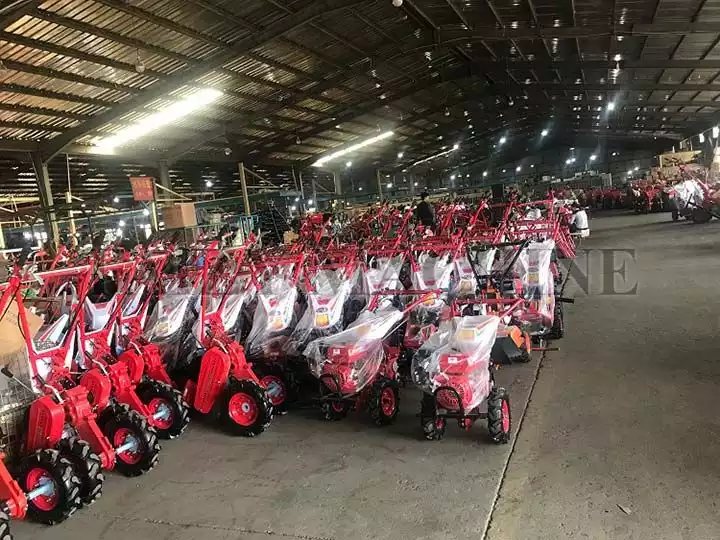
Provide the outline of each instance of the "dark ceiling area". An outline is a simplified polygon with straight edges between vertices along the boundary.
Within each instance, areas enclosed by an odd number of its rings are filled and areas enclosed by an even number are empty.
[[[614,149],[665,150],[715,124],[720,102],[720,6],[713,0],[404,0],[398,8],[389,0],[12,0],[0,12],[0,192],[20,195],[32,193],[34,178],[29,152],[40,153],[49,168],[56,194],[68,177],[88,191],[117,188],[90,170],[112,169],[101,174],[119,178],[138,173],[152,174],[160,160],[168,161],[183,192],[200,192],[209,178],[216,189],[232,191],[240,161],[259,167],[276,185],[293,184],[293,178],[323,156],[392,129],[392,138],[353,153],[352,162],[396,173],[417,167],[478,169],[517,161],[540,149],[577,146],[602,148],[606,156]],[[94,143],[206,87],[223,92],[215,102],[106,154]],[[427,159],[452,149],[459,148],[436,159]]]

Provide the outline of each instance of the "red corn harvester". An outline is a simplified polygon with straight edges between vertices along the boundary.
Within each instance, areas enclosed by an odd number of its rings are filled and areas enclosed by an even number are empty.
[[[0,539],[11,540],[10,519],[23,519],[27,517],[46,524],[58,523],[66,519],[82,506],[80,495],[81,484],[71,461],[61,453],[61,449],[43,448],[21,454],[23,431],[23,419],[29,405],[35,397],[28,385],[16,378],[7,365],[1,371],[9,378],[0,384],[0,405],[2,409],[0,422]],[[16,313],[10,310],[20,284],[20,276],[10,276],[9,282],[0,285],[0,320],[4,319],[3,330],[7,332],[5,325],[17,327],[15,321],[9,320]],[[10,359],[9,363],[19,374],[26,366],[24,353],[20,352],[20,360]],[[10,473],[8,464],[15,473]]]
[[[97,268],[92,293],[86,296],[79,314],[78,335],[79,349],[76,363],[83,368],[98,367],[111,380],[111,393],[105,394],[100,378],[81,376],[80,383],[87,387],[96,402],[102,407],[98,422],[101,427],[116,413],[116,409],[136,411],[154,427],[160,437],[168,439],[179,436],[185,429],[189,421],[189,407],[182,398],[182,394],[165,379],[155,380],[145,369],[147,364],[162,377],[167,375],[155,366],[161,362],[158,352],[150,348],[144,351],[135,345],[128,353],[116,357],[115,344],[122,340],[121,327],[123,311],[142,299],[133,294],[130,298],[134,301],[126,304],[129,293],[136,293],[135,281],[141,279],[138,270],[149,270],[155,274],[162,259],[147,262],[138,257],[130,261],[106,264]],[[149,446],[154,434],[148,431],[143,434]],[[149,302],[149,290],[145,302]]]
[[[215,412],[224,427],[232,434],[252,437],[260,434],[269,426],[272,416],[272,408],[265,389],[247,361],[244,348],[227,329],[223,315],[234,285],[244,270],[245,246],[224,252],[214,246],[206,251],[202,275],[202,287],[198,328],[200,334],[197,338],[204,352],[197,362],[197,375],[189,377],[184,386],[184,396],[195,409],[204,414]],[[220,295],[219,301],[210,302],[212,297]]]
[[[80,314],[92,277],[92,266],[84,265],[78,267],[38,273],[37,277],[45,283],[56,282],[49,288],[55,292],[52,299],[37,298],[33,300],[47,303],[45,326],[34,337],[28,319],[28,310],[24,303],[20,288],[16,293],[20,326],[27,345],[32,390],[41,396],[32,403],[29,410],[26,449],[30,452],[46,448],[57,448],[72,461],[77,475],[82,483],[81,498],[86,503],[93,502],[101,492],[104,479],[98,465],[107,470],[115,468],[126,476],[135,476],[150,470],[157,461],[159,446],[155,431],[139,413],[122,407],[112,408],[112,414],[107,414],[102,425],[98,424],[98,412],[105,410],[113,384],[107,372],[96,366],[82,374],[82,384],[75,384],[78,373],[73,362]],[[94,388],[92,396],[88,388]]]
[[[401,348],[387,339],[396,331],[410,311],[439,291],[422,291],[422,296],[401,310],[392,305],[385,304],[375,310],[367,310],[361,313],[357,320],[344,331],[334,335],[317,339],[308,345],[304,353],[309,363],[311,371],[320,381],[321,391],[320,403],[325,420],[339,420],[345,417],[350,410],[365,408],[376,425],[387,425],[393,423],[399,410],[398,360]],[[412,294],[412,291],[400,290],[381,291],[383,295]]]

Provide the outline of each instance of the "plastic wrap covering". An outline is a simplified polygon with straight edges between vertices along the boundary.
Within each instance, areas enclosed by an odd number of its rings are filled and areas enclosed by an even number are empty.
[[[448,294],[450,288],[453,269],[454,269],[453,263],[449,261],[447,256],[439,257],[431,257],[428,255],[422,255],[418,262],[419,266],[418,270],[412,272],[411,279],[413,289],[422,290],[442,289],[443,293],[434,295],[423,302],[419,308],[427,310],[439,311],[446,305]]]
[[[385,289],[394,290],[403,288],[400,278],[400,274],[404,263],[404,257],[400,256],[389,258],[382,257],[375,259],[374,264],[363,273],[363,292],[369,295],[373,294]]]
[[[554,240],[548,240],[541,242],[532,242],[522,251],[517,260],[515,267],[518,277],[523,287],[523,296],[529,303],[530,309],[524,312],[521,318],[528,327],[524,329],[532,334],[541,333],[552,327],[555,303],[553,274],[550,267],[555,246]]]
[[[384,360],[383,342],[386,336],[399,325],[404,313],[392,307],[386,307],[374,312],[364,311],[348,329],[335,335],[319,338],[309,343],[304,352],[311,371],[331,392],[339,393],[344,397],[354,395],[361,391],[374,380]]]
[[[438,407],[454,411],[461,410],[468,412],[478,407],[491,391],[490,366],[490,357],[500,321],[496,316],[479,315],[481,316],[457,317],[443,323],[440,328],[422,347],[413,357],[412,366],[413,381],[426,393],[435,395]]]
[[[344,325],[344,311],[354,285],[355,276],[345,280],[340,270],[321,270],[315,274],[311,281],[314,291],[307,293],[307,307],[291,335],[287,347],[288,354],[293,355],[300,354],[306,345],[312,340],[323,336],[335,334],[341,331]]]
[[[267,280],[257,295],[258,300],[251,330],[247,338],[245,348],[247,356],[254,359],[268,356],[281,354],[296,323],[296,307],[298,291],[293,283],[279,276],[273,276]]]
[[[181,347],[186,337],[191,334],[190,330],[197,314],[193,307],[198,295],[198,289],[190,287],[178,287],[168,291],[159,298],[148,320],[144,337],[159,347],[163,360],[170,371],[176,369]]]
[[[236,279],[228,292],[225,302],[221,309],[220,306],[224,295],[214,294],[208,295],[206,309],[208,315],[216,314],[220,308],[220,318],[225,333],[234,339],[240,333],[240,326],[243,320],[241,315],[243,310],[254,298],[256,291],[255,286],[250,283],[249,277]],[[193,335],[196,338],[197,348],[201,348],[203,339],[200,330],[200,318],[198,317],[193,324]]]
[[[704,192],[698,181],[694,180],[685,180],[673,186],[673,196],[680,210],[690,204],[698,206],[702,206],[704,201]]]

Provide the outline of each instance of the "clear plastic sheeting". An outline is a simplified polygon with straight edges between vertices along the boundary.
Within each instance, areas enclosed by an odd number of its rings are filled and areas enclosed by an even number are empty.
[[[702,206],[704,201],[705,196],[704,191],[700,183],[696,180],[686,180],[674,185],[671,192],[673,198],[676,202],[678,209],[682,209],[689,205]]]
[[[146,326],[145,338],[159,347],[163,360],[171,372],[177,365],[182,344],[189,333],[197,314],[193,307],[199,291],[190,287],[179,287],[167,292],[161,296],[153,309]]]
[[[529,309],[524,310],[520,318],[525,326],[524,330],[534,334],[544,333],[552,327],[555,303],[554,288],[554,281],[551,269],[551,265],[555,244],[554,240],[546,240],[542,242],[530,242],[518,257],[514,268],[523,287],[522,295],[528,303]]]
[[[345,309],[356,280],[356,274],[347,279],[342,270],[320,270],[310,279],[313,291],[306,294],[306,308],[290,337],[287,347],[288,354],[295,355],[300,354],[307,343],[316,338],[337,333],[343,329]]]
[[[206,301],[206,319],[211,316],[219,313],[219,317],[222,324],[223,331],[229,336],[233,338],[239,335],[241,323],[243,319],[241,315],[244,307],[252,301],[256,292],[255,286],[250,281],[249,277],[236,279],[227,294],[212,294],[207,296]],[[194,321],[192,333],[196,338],[198,348],[200,348],[203,341],[203,336],[200,331],[200,319],[199,317]],[[224,298],[224,304],[220,307],[223,300]]]
[[[321,381],[327,389],[344,397],[349,397],[361,391],[375,379],[381,368],[385,357],[383,342],[387,335],[399,325],[403,318],[403,312],[391,307],[386,307],[373,312],[365,310],[349,328],[337,334],[317,339],[309,343],[305,350],[304,355],[308,361],[311,372]]]
[[[247,338],[245,347],[247,356],[254,359],[283,352],[296,321],[296,307],[298,291],[294,284],[280,276],[273,276],[268,279],[257,294],[258,301],[251,330]]]
[[[422,309],[438,311],[445,307],[449,290],[451,285],[452,274],[454,269],[453,263],[448,260],[448,256],[438,257],[434,257],[424,254],[419,258],[418,262],[419,268],[411,273],[412,288],[418,290],[425,290],[440,289],[444,292],[439,294],[434,294],[425,300],[418,308]]]
[[[400,278],[401,269],[404,263],[404,256],[396,256],[391,258],[383,257],[375,258],[372,260],[363,274],[363,292],[368,295],[372,295],[384,290],[397,290],[403,288]]]
[[[414,356],[412,363],[412,379],[425,393],[435,395],[438,407],[453,411],[461,410],[468,412],[478,407],[491,391],[490,366],[490,358],[500,322],[499,317],[492,315],[457,317],[444,322]]]

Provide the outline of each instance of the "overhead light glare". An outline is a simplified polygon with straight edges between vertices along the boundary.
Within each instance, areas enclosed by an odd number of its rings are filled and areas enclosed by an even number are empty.
[[[543,137],[547,136],[549,134],[549,130],[548,129],[544,129],[543,131],[542,129],[541,136]]]
[[[213,89],[202,89],[160,111],[156,112],[108,137],[96,141],[96,146],[109,149],[124,145],[130,141],[144,136],[156,130],[192,113],[197,110],[208,105],[223,95],[220,91]]]
[[[314,163],[312,166],[321,167],[330,161],[334,160],[368,146],[393,136],[395,132],[391,131],[387,131],[380,134],[338,151],[321,158]]]
[[[615,109],[616,106],[614,102],[608,102],[607,106],[607,110],[610,111],[616,110]]]

